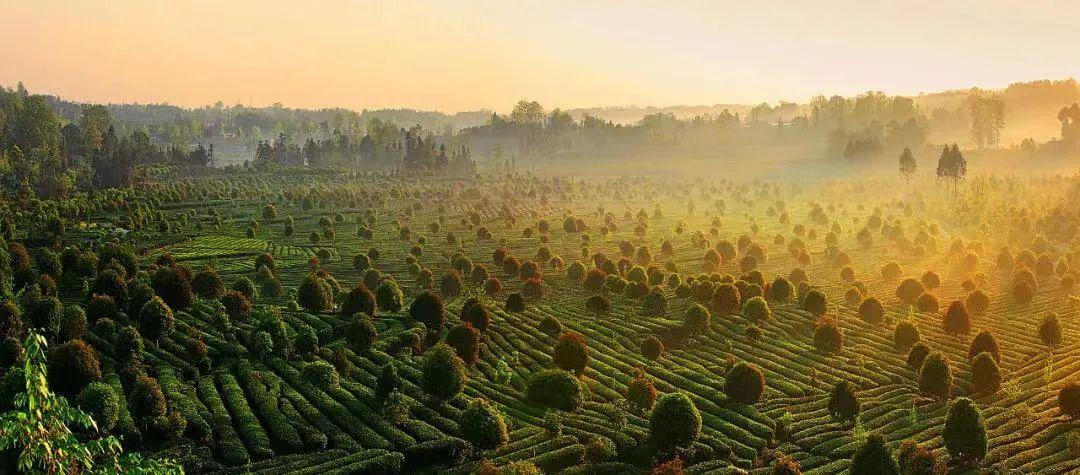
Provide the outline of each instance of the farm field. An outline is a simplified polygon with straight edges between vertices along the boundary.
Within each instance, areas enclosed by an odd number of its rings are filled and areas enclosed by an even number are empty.
[[[101,381],[123,400],[109,428],[130,450],[177,460],[187,473],[521,473],[523,463],[547,473],[639,473],[676,459],[689,474],[800,469],[806,473],[843,473],[871,438],[896,450],[916,443],[934,470],[1066,473],[1080,470],[1080,421],[1065,414],[1058,397],[1080,369],[1080,326],[1074,290],[1080,177],[975,178],[961,193],[933,181],[906,185],[896,177],[814,182],[737,182],[681,179],[540,177],[527,174],[479,175],[464,179],[345,173],[299,174],[283,172],[185,179],[117,193],[92,205],[78,200],[48,202],[69,226],[51,242],[60,270],[38,255],[14,280],[35,283],[16,296],[29,323],[50,294],[43,273],[65,307],[85,307],[82,335],[69,330],[67,309],[52,344],[65,348],[85,341],[101,369],[88,385]],[[961,461],[947,443],[949,410],[961,400],[977,408],[986,433],[986,452]],[[16,257],[32,229],[7,229],[9,254]],[[145,308],[158,302],[173,316],[161,320]],[[158,407],[147,407],[147,385],[160,390]],[[1043,321],[1056,314],[1056,338],[1048,338]],[[836,403],[841,385],[858,403]],[[56,389],[79,399],[86,385]],[[950,375],[934,378],[931,359]]]

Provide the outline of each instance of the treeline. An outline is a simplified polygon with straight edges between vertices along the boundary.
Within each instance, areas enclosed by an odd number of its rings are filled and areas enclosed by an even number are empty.
[[[23,196],[35,193],[45,197],[64,197],[75,191],[87,191],[97,187],[109,188],[129,186],[141,179],[136,168],[143,164],[212,165],[214,150],[198,146],[193,148],[158,145],[144,129],[136,129],[128,134],[119,134],[116,123],[104,105],[84,105],[76,120],[68,120],[58,115],[49,105],[47,97],[31,94],[20,84],[14,89],[0,88],[0,171],[0,184],[6,192]]]

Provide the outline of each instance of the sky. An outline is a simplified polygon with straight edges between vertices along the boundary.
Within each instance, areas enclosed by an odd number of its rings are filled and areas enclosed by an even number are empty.
[[[1080,77],[1080,1],[922,1],[827,0],[815,1],[631,1],[559,0],[528,1],[162,0],[0,0],[0,85],[11,87],[22,80],[29,90],[86,102],[167,103],[189,107],[223,103],[262,106],[278,102],[290,107],[367,109],[401,107],[450,112],[484,109],[507,111],[520,99],[538,100],[545,108],[638,105],[752,104],[782,100],[804,101],[817,94],[852,95],[870,90],[907,95],[950,89],[1003,87],[1015,81]]]

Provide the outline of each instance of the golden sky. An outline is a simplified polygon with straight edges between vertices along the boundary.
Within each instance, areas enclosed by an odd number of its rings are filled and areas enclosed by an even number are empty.
[[[774,102],[780,99],[803,101],[817,93],[849,95],[872,89],[901,94],[974,86],[999,87],[1015,81],[1080,76],[1080,2],[1074,1],[776,1],[446,1],[109,0],[0,0],[0,84],[11,87],[21,79],[30,90],[88,102],[165,102],[189,107],[222,102],[265,105],[277,102],[296,107],[409,107],[450,112],[485,108],[506,111],[520,98],[539,100],[546,108],[618,105],[659,105]]]

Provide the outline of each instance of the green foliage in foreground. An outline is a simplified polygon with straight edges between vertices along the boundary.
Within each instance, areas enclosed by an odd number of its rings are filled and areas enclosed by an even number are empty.
[[[31,332],[24,341],[25,355],[24,369],[26,389],[15,397],[15,409],[0,415],[0,450],[14,450],[18,452],[18,470],[25,473],[117,473],[180,474],[183,470],[171,461],[146,459],[138,454],[124,454],[118,439],[112,436],[99,438],[85,437],[73,431],[71,427],[94,434],[98,434],[98,426],[88,414],[73,406],[63,397],[53,393],[47,385],[45,355],[46,339],[41,335]]]

